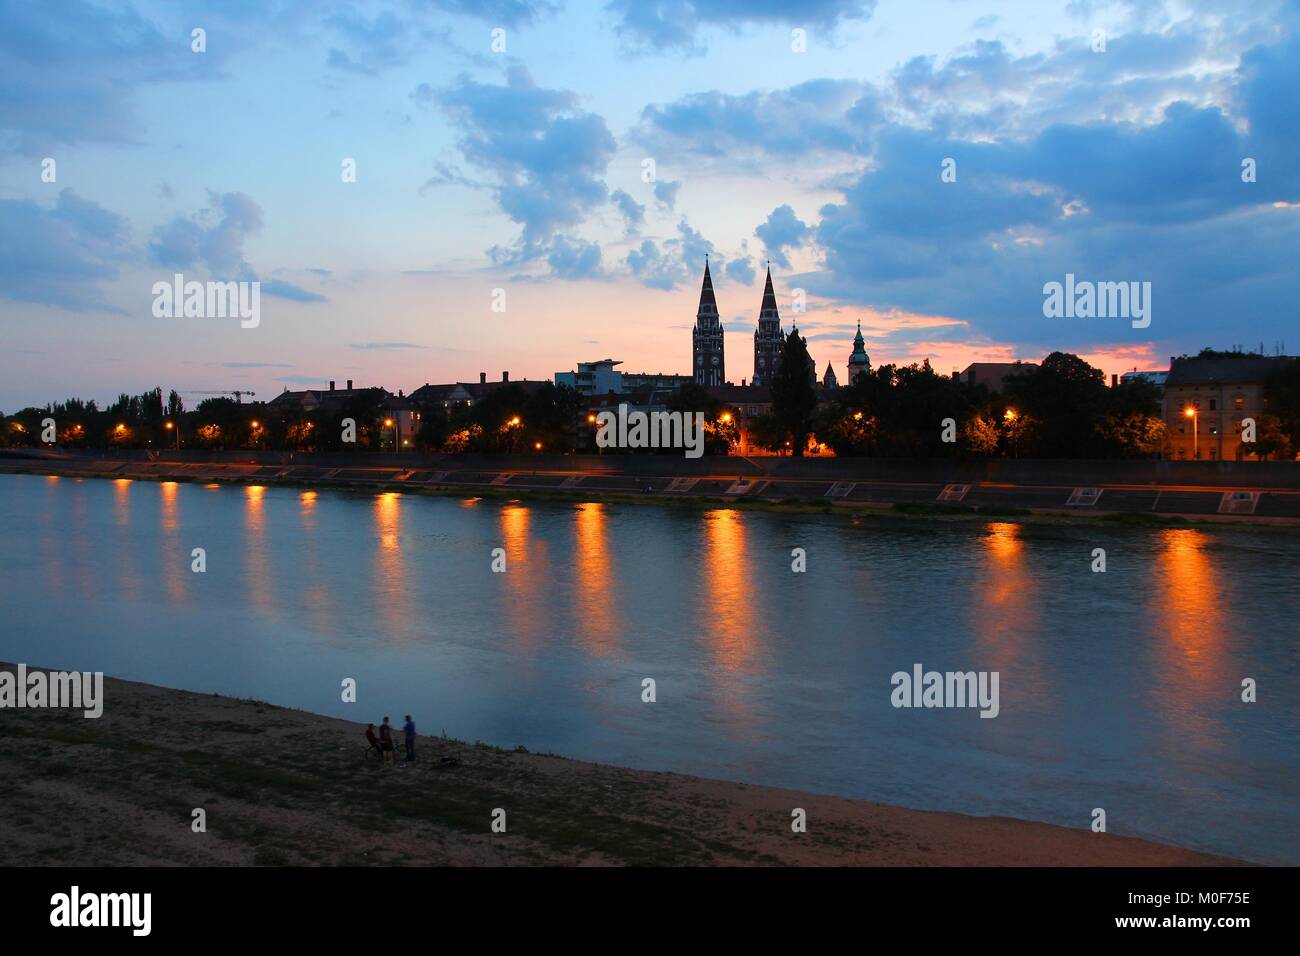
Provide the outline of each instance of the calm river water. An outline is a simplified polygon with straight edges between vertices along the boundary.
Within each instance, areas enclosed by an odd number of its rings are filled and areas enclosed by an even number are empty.
[[[858,521],[842,516],[474,500],[275,488],[0,475],[0,659],[248,697],[363,721],[412,713],[421,731],[619,764],[846,795],[919,808],[1006,815],[1086,828],[1094,806],[1106,809],[1109,830],[1265,862],[1300,862],[1300,536],[1282,533]],[[894,709],[889,677],[918,663],[927,669],[999,672],[1000,715],[982,720],[973,709]],[[344,677],[358,680],[358,704],[339,699]],[[1239,700],[1245,677],[1258,681],[1258,703]],[[205,548],[207,573],[191,572],[191,550]],[[807,572],[791,572],[793,548],[806,550]],[[1096,547],[1106,549],[1107,572],[1090,571]],[[642,680],[655,679],[657,702],[642,702]],[[506,572],[492,573],[496,548],[505,549]]]

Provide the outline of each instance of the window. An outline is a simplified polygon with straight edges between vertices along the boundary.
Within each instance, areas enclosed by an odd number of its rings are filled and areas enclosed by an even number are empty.
[[[1209,410],[1213,411],[1217,410],[1217,399],[1209,399]]]

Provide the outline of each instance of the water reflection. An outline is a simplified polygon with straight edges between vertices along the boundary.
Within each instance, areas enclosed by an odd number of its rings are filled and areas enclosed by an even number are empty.
[[[611,557],[608,535],[606,507],[603,503],[590,502],[578,505],[575,511],[574,530],[576,577],[572,584],[580,640],[593,653],[604,655],[615,649],[619,624],[615,616],[618,597],[610,567]]]
[[[269,546],[264,533],[265,515],[264,508],[265,486],[249,485],[244,487],[246,544],[242,558],[245,566],[251,604],[266,615],[274,612],[274,589],[270,573]]]
[[[319,553],[320,545],[315,541],[318,525],[318,491],[304,490],[298,494],[298,516],[304,539],[299,549],[302,557],[300,568],[304,583],[301,596],[306,615],[313,631],[325,634],[335,623],[335,611],[332,589],[322,571]]]
[[[117,539],[117,548],[112,562],[117,571],[118,581],[117,591],[129,600],[137,600],[140,596],[140,579],[135,567],[133,550],[127,530],[130,525],[131,503],[130,497],[133,484],[131,479],[119,478],[113,480],[114,496],[114,523],[123,531]]]
[[[391,639],[408,632],[409,616],[409,600],[400,530],[402,496],[394,491],[376,495],[374,502],[374,516],[377,542],[374,561],[375,591],[377,595],[378,611],[386,638]]]
[[[169,601],[174,606],[184,606],[186,597],[185,576],[191,573],[189,551],[184,548],[179,536],[178,483],[167,480],[159,485],[163,547],[160,557],[164,582]]]
[[[1223,645],[1226,627],[1224,601],[1227,596],[1220,585],[1208,550],[1209,540],[1205,532],[1189,529],[1168,529],[1161,532],[1154,579],[1160,631],[1165,638],[1160,644],[1159,664],[1172,694],[1184,700],[1199,699],[1222,693],[1225,679]]]
[[[717,664],[727,671],[749,671],[755,667],[757,645],[752,576],[746,544],[744,518],[740,512],[733,510],[719,510],[703,514],[705,547],[700,607],[705,625],[699,630],[708,637]]]
[[[972,608],[971,627],[977,638],[978,670],[998,671],[1005,682],[1008,672],[1014,670],[1017,695],[1022,703],[1051,708],[1055,706],[1049,699],[1048,688],[1042,669],[1041,642],[1034,637],[1039,633],[1043,597],[1039,592],[1039,574],[1033,566],[1019,525],[1003,522],[990,522],[981,541],[985,573],[979,580]]]
[[[546,612],[548,606],[547,583],[551,575],[549,558],[544,541],[530,536],[531,510],[524,505],[510,504],[501,508],[499,514],[500,529],[507,562],[507,574],[496,575],[505,589],[504,605],[511,633],[529,646],[545,636],[545,628],[548,623]]]

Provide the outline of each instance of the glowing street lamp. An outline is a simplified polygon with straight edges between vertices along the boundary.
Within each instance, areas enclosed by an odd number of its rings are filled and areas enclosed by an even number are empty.
[[[1194,406],[1189,405],[1184,410],[1184,416],[1192,419],[1193,429],[1194,459],[1199,459],[1198,438],[1198,409]]]
[[[1017,416],[1017,412],[1013,408],[1008,408],[1004,413],[1004,419],[1008,422],[1012,422],[1016,420]]]
[[[724,423],[730,423],[732,420],[732,416],[730,412],[724,412],[721,416],[720,420]]]
[[[518,416],[514,416],[508,421],[508,425],[513,427],[517,427],[521,424],[521,420]]]

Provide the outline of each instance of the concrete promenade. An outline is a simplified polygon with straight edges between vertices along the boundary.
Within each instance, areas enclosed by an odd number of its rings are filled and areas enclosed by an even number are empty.
[[[0,471],[74,476],[356,487],[462,490],[468,493],[552,493],[813,503],[852,507],[929,506],[985,511],[1021,509],[1072,514],[1137,513],[1300,522],[1300,462],[1249,462],[824,459],[709,457],[693,460],[673,455],[475,456],[388,454],[361,452],[324,454],[244,451],[219,452],[130,450],[104,453],[12,448],[0,453]]]

